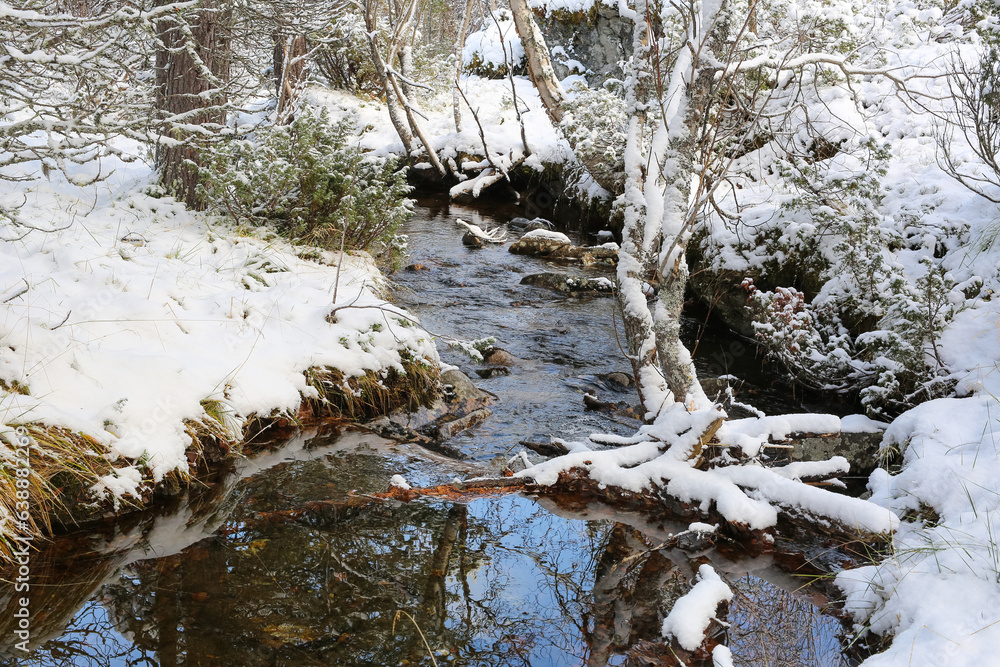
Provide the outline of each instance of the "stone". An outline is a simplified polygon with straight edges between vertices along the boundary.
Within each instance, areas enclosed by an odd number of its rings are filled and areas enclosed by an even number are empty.
[[[699,266],[696,270],[692,269],[688,282],[688,286],[701,302],[711,309],[712,315],[717,317],[733,331],[743,336],[753,339],[756,335],[752,324],[753,320],[751,312],[747,305],[749,294],[741,287],[747,273],[728,270],[716,271]]]
[[[553,57],[551,61],[557,77],[561,79],[578,71],[570,69],[568,60],[578,60],[586,69],[585,75],[591,87],[600,86],[610,79],[621,81],[626,77],[620,64],[628,61],[632,51],[632,26],[630,22],[620,17],[617,7],[609,7],[602,3],[595,3],[592,10],[586,14],[563,11],[554,11],[540,17],[540,28],[551,52],[559,45],[567,55]]]
[[[438,442],[443,442],[453,437],[460,432],[467,430],[487,419],[493,413],[487,408],[483,408],[473,411],[461,417],[435,424],[433,428],[426,428],[421,430]]]
[[[486,245],[486,241],[471,232],[466,232],[462,238],[463,245],[475,248],[481,248]]]
[[[484,363],[495,366],[511,366],[517,364],[517,359],[507,351],[497,347],[489,347],[482,351]]]
[[[613,292],[613,282],[607,278],[591,278],[571,276],[566,274],[551,272],[527,275],[521,280],[520,284],[544,288],[570,294],[585,293],[591,293],[610,296]]]
[[[441,380],[443,385],[452,387],[450,392],[448,392],[450,401],[489,401],[489,396],[480,390],[476,386],[469,377],[457,369],[451,369],[441,373]]]
[[[510,369],[502,366],[496,366],[483,369],[476,369],[475,372],[480,378],[487,379],[502,376],[510,375]]]
[[[562,259],[574,261],[579,261],[585,265],[604,264],[614,266],[617,262],[619,249],[616,245],[611,244],[600,246],[575,246],[564,235],[553,232],[549,234],[529,233],[511,245],[508,251],[514,254],[519,254],[545,257],[551,259]]]
[[[509,251],[514,254],[520,254],[538,256],[548,256],[563,248],[569,248],[571,243],[568,237],[563,236],[560,238],[554,235],[536,235],[528,234],[519,239],[510,246]]]
[[[788,454],[791,461],[823,461],[835,456],[842,456],[847,459],[851,466],[850,475],[869,475],[878,465],[877,455],[884,433],[842,433],[827,435],[805,434],[791,434],[787,441],[792,447]]]
[[[596,377],[614,390],[623,391],[631,389],[634,385],[634,380],[631,375],[621,372],[610,372],[612,373],[602,374]]]
[[[535,218],[529,222],[525,227],[525,231],[533,231],[541,229],[546,230],[554,230],[554,224],[543,218]]]

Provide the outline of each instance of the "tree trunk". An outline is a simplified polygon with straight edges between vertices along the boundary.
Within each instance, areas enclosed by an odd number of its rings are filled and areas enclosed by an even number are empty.
[[[462,55],[465,41],[474,5],[475,0],[467,0],[463,14],[461,26],[456,38],[455,49],[456,68],[455,75],[455,87],[453,91],[453,112],[456,132],[461,132],[461,96],[459,90],[460,81],[462,70]]]
[[[294,120],[295,103],[305,83],[308,74],[307,65],[307,43],[304,35],[286,36],[278,34],[275,41],[274,60],[274,68],[277,91],[277,124],[282,125],[287,124]]]
[[[224,105],[230,65],[230,44],[229,23],[231,15],[223,0],[203,0],[193,23],[187,23],[182,15],[162,17],[155,21],[154,30],[158,42],[156,60],[157,107],[169,122],[186,125],[223,126],[226,119]],[[156,161],[161,183],[180,200],[194,209],[203,206],[197,193],[199,156],[197,140],[190,131],[175,129],[170,137],[171,141],[157,146]],[[157,6],[169,5],[171,0],[157,0]]]
[[[647,19],[652,13],[648,0],[638,0],[634,13],[629,13],[634,22],[632,72],[627,82],[626,101],[629,114],[625,163],[623,243],[619,254],[617,298],[622,314],[628,350],[642,406],[650,420],[674,402],[686,402],[691,407],[701,407],[709,403],[698,383],[690,355],[680,341],[680,319],[688,273],[684,251],[699,203],[689,203],[700,147],[698,139],[712,90],[713,71],[707,68],[699,74],[700,61],[719,43],[717,19],[725,0],[706,7],[706,3],[678,6],[687,30],[667,36],[656,34]],[[512,13],[527,56],[529,73],[554,124],[563,118],[563,95],[548,58],[548,52],[526,0],[511,0]],[[653,311],[646,300],[649,288],[660,286]],[[661,109],[654,125],[646,113],[652,104]],[[670,58],[663,58],[671,40],[676,47]]]
[[[552,67],[549,55],[549,51],[526,0],[509,0],[515,25],[525,51],[529,75],[539,93],[542,103],[554,125],[562,121],[564,94]]]
[[[652,94],[653,74],[650,67],[650,27],[647,22],[647,2],[638,0],[633,37],[633,69],[626,95],[629,117],[625,162],[626,179],[624,197],[625,203],[622,247],[619,253],[616,297],[621,310],[629,356],[641,404],[648,417],[655,416],[668,399],[657,365],[657,344],[652,315],[647,304],[647,287],[655,283],[655,258],[662,237],[655,211],[648,211],[647,187],[656,188],[656,169],[647,174],[647,108]]]
[[[379,50],[377,39],[377,30],[378,22],[376,13],[377,5],[374,0],[367,0],[365,6],[365,20],[368,33],[368,39],[370,55],[384,93],[387,108],[391,122],[401,141],[407,154],[411,153],[413,139],[409,127],[401,115],[385,63]]]

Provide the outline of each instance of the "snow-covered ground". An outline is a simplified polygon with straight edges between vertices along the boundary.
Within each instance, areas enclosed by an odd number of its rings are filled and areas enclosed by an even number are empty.
[[[204,400],[238,441],[245,418],[295,411],[303,397],[315,395],[303,372],[311,368],[336,368],[347,378],[402,369],[403,356],[437,362],[434,341],[414,324],[414,318],[380,298],[384,279],[367,255],[345,256],[339,275],[337,253],[324,252],[309,260],[299,256],[303,251],[262,230],[239,233],[214,217],[189,211],[171,198],[146,195],[154,179],[150,169],[139,163],[110,165],[117,171],[105,181],[83,189],[67,185],[61,176],[3,195],[3,204],[17,205],[21,221],[53,232],[6,226],[0,248],[0,381],[19,390],[0,393],[0,419],[9,437],[11,425],[38,422],[87,435],[106,449],[109,458],[127,457],[116,474],[104,477],[97,492],[138,495],[137,486],[189,468],[186,451],[192,443],[183,421],[205,418]],[[338,310],[335,325],[325,319],[335,305],[352,307]]]
[[[338,302],[381,307],[339,311],[336,325],[325,320],[333,305],[337,258],[327,252],[322,263],[301,259],[290,245],[262,234],[239,235],[205,215],[191,213],[171,200],[143,194],[152,177],[146,168],[119,164],[111,179],[85,190],[69,187],[58,178],[0,194],[5,204],[21,207],[21,219],[56,231],[0,243],[0,380],[23,384],[29,393],[0,393],[0,422],[11,424],[37,420],[87,433],[112,453],[147,461],[153,479],[187,466],[184,420],[200,418],[204,399],[221,401],[235,418],[293,409],[308,391],[302,371],[328,365],[350,375],[399,367],[401,350],[436,360],[433,343],[378,296],[379,276],[365,257],[348,258],[339,279]],[[1000,413],[1000,275],[1000,247],[975,248],[997,222],[997,207],[956,184],[938,167],[934,116],[894,94],[892,81],[868,76],[855,83],[856,106],[843,86],[829,89],[812,110],[833,115],[828,131],[846,126],[887,140],[889,156],[880,211],[886,229],[922,243],[904,245],[892,258],[907,276],[916,277],[924,255],[949,272],[956,284],[984,283],[978,294],[964,301],[939,340],[941,357],[957,380],[956,396],[929,401],[896,418],[886,432],[883,447],[902,451],[902,469],[872,474],[870,502],[855,501],[876,530],[896,527],[888,556],[836,577],[860,629],[895,636],[890,646],[865,665],[992,665],[1000,636],[1000,460],[995,423]],[[953,42],[935,39],[954,27],[935,25],[942,11],[903,2],[883,25],[896,65],[945,68]],[[491,155],[513,162],[523,150],[509,82],[467,77],[462,85],[479,116]],[[483,153],[479,129],[466,106],[462,131],[455,132],[448,93],[424,101],[425,128],[443,159]],[[383,107],[339,93],[313,91],[313,99],[342,114],[358,113],[362,146],[382,153],[402,150]],[[570,159],[569,149],[552,128],[528,80],[515,79],[533,165]],[[771,219],[787,192],[772,174],[740,189],[738,205],[748,224]],[[765,525],[772,519],[760,497],[773,498],[790,487],[768,477],[769,488],[735,509]],[[727,252],[737,233],[722,225],[713,230],[729,268],[751,267],[755,258]],[[747,450],[767,436],[766,429],[730,424],[721,433]],[[730,489],[685,479],[675,485],[692,499],[729,497]],[[601,455],[617,464],[651,446],[648,438],[638,437],[632,447]],[[136,477],[125,472],[103,484],[117,494],[133,491]],[[640,472],[661,476],[682,469],[677,461],[659,461]],[[930,96],[943,90],[940,78],[918,82]],[[727,479],[746,488],[766,480]],[[803,507],[815,499],[802,497],[788,501]],[[966,147],[958,146],[958,158],[972,160]],[[847,3],[820,3],[831,12]],[[594,451],[570,455],[593,461]]]

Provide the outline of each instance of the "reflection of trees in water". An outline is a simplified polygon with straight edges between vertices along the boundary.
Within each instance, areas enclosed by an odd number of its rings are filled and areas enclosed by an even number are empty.
[[[326,504],[291,521],[282,513],[257,513],[254,500],[240,504],[218,534],[172,557],[134,563],[117,583],[105,587],[105,596],[122,629],[131,632],[138,647],[155,654],[162,665],[209,663],[208,655],[243,664],[430,664],[422,639],[408,618],[395,618],[398,609],[410,613],[434,650],[454,664],[483,665],[605,664],[637,638],[657,639],[666,599],[661,592],[673,568],[667,560],[625,526],[558,519],[526,499],[509,498],[462,504],[420,503],[350,507]],[[287,494],[292,478],[285,477],[263,494]],[[591,596],[596,574],[602,588]]]
[[[134,664],[122,657],[131,652],[131,643],[117,641],[114,624],[100,607],[87,601],[99,595],[100,588],[130,557],[150,549],[161,549],[162,545],[149,542],[165,524],[174,526],[167,532],[177,538],[179,526],[199,535],[218,526],[230,510],[233,481],[220,472],[221,481],[201,488],[196,492],[165,502],[159,511],[131,514],[114,523],[99,523],[90,530],[51,540],[36,539],[30,561],[30,648],[45,647],[32,653],[27,665],[85,665]],[[16,591],[13,585],[14,569],[0,570],[0,656],[24,657],[13,645],[18,641],[13,632],[18,620],[12,615],[24,593]],[[145,664],[139,656],[135,664]]]
[[[25,662],[12,661],[8,663],[0,662],[0,665],[30,665],[34,667],[141,667],[153,667],[160,664],[152,654],[138,649],[131,642],[117,634],[114,621],[108,617],[106,610],[96,603],[88,603],[74,617],[60,637],[47,641],[43,650],[37,651]]]
[[[662,547],[667,533],[635,524],[560,518],[526,498],[510,497],[478,500],[468,505],[437,502],[351,506],[344,491],[360,479],[388,479],[388,464],[379,456],[349,454],[280,466],[241,484],[235,504],[229,491],[217,494],[231,512],[214,534],[171,556],[134,562],[74,619],[66,635],[49,642],[33,664],[286,665],[431,664],[422,638],[408,617],[396,617],[400,609],[410,614],[443,664],[504,666],[673,664],[659,636],[662,620],[675,599],[688,589],[694,573],[688,552]],[[730,632],[739,665],[824,664],[808,658],[822,647],[791,645],[812,630],[802,628],[813,608],[774,589],[743,585],[728,620],[737,622]],[[784,664],[755,651],[754,642],[790,647]],[[785,604],[788,628],[777,622],[773,605]],[[114,567],[88,580],[87,596]],[[744,634],[743,627],[760,627],[757,635]],[[325,498],[331,502],[308,504],[307,498]],[[216,515],[205,509],[198,516]]]
[[[839,640],[830,633],[821,633],[820,628],[829,624],[829,617],[825,617],[819,607],[803,595],[765,585],[750,574],[728,584],[734,592],[728,619],[732,626],[728,632],[728,644],[733,654],[735,663],[740,665],[778,667],[799,667],[803,665],[818,667],[842,667],[852,663],[842,654]]]
[[[664,551],[652,549],[651,541],[641,532],[624,524],[614,524],[598,560],[592,592],[592,608],[584,613],[584,619],[589,621],[585,630],[590,650],[586,665],[603,667],[616,654],[629,652],[630,648],[644,641],[656,641],[659,637],[663,619],[673,603],[687,587],[687,577],[685,572],[677,568]]]

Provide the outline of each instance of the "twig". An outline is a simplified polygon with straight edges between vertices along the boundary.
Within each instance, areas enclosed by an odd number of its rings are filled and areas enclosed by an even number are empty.
[[[59,328],[65,324],[68,320],[73,310],[69,310],[66,315],[60,323],[53,327],[48,328],[51,330],[54,330]]]
[[[0,303],[7,303],[24,294],[29,291],[30,287],[26,279],[22,279],[25,284],[25,286],[21,289],[12,295],[3,299]]]
[[[393,625],[393,632],[395,632],[395,624],[401,614],[406,615],[417,630],[423,642],[434,667],[438,667],[438,663],[437,663],[432,650],[423,632],[411,614],[403,610],[398,610],[394,616]]]

